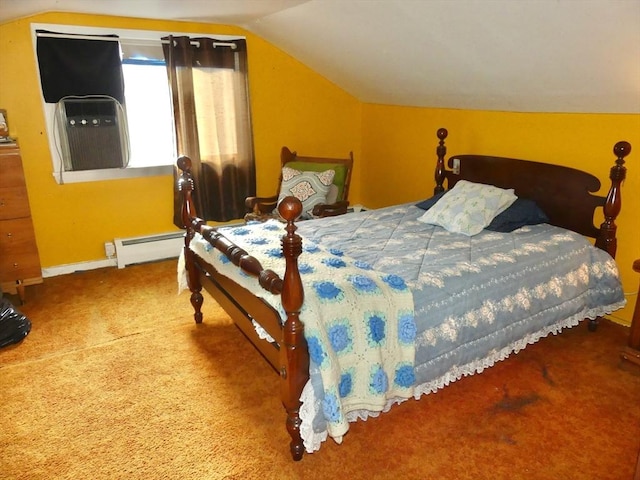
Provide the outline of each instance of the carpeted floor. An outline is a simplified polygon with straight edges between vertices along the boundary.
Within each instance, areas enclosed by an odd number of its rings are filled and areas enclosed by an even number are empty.
[[[418,401],[408,401],[376,419],[354,424],[341,446],[328,440],[319,451],[294,463],[290,458],[277,376],[209,296],[204,299],[204,325],[194,325],[188,292],[178,295],[174,260],[122,268],[109,268],[46,279],[44,284],[27,288],[27,304],[18,307],[33,321],[32,333],[19,345],[0,349],[0,479],[328,479],[550,479],[631,480],[640,446],[640,368],[620,360],[618,348],[626,343],[628,328],[605,321],[594,335],[583,325],[545,339],[476,376],[467,377]]]

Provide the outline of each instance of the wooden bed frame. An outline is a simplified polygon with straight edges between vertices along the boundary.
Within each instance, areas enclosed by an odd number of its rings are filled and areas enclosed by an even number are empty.
[[[184,253],[188,284],[196,323],[202,323],[203,286],[230,316],[242,332],[280,375],[281,397],[287,415],[286,426],[291,438],[290,451],[294,460],[300,460],[304,452],[299,411],[302,391],[309,378],[309,355],[304,334],[304,324],[299,315],[303,303],[304,293],[298,266],[298,258],[302,251],[302,242],[296,231],[295,221],[302,211],[301,203],[293,197],[286,198],[279,206],[279,212],[286,221],[286,233],[281,240],[286,266],[284,278],[269,270],[264,270],[259,261],[227,239],[213,227],[197,217],[194,208],[190,158],[182,156],[176,164],[182,173],[178,181],[178,188],[183,194],[182,221],[186,229]],[[451,157],[448,163],[450,170],[445,167],[447,129],[438,129],[437,163],[435,171],[435,193],[443,191],[445,179],[449,189],[460,179],[491,184],[504,188],[514,188],[517,195],[535,200],[549,217],[552,224],[570,229],[594,239],[596,246],[608,252],[614,257],[616,252],[616,218],[621,208],[620,186],[626,175],[625,158],[632,148],[628,142],[617,142],[613,150],[617,158],[610,172],[611,186],[606,197],[591,195],[600,189],[600,181],[593,175],[571,168],[531,161],[489,156],[463,155]],[[197,231],[247,274],[256,277],[261,287],[274,294],[279,294],[286,316],[284,323],[277,311],[257,296],[221,274],[212,266],[192,252],[188,245]],[[271,343],[259,338],[252,323],[254,318],[278,342]],[[605,220],[598,229],[593,224],[594,210],[603,207]],[[595,329],[598,320],[589,323],[590,329]]]

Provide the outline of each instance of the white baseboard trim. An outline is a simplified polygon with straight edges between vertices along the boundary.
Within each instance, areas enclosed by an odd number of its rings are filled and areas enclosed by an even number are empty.
[[[108,259],[68,264],[43,268],[42,273],[43,278],[51,277],[73,273],[79,271],[84,271],[108,267],[117,267],[117,258]]]

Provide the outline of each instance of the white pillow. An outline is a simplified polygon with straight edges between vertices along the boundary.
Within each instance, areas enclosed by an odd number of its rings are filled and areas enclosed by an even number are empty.
[[[490,185],[460,180],[433,206],[417,219],[423,223],[438,225],[452,232],[472,236],[480,232],[491,223],[494,217],[498,215],[511,205],[517,198],[513,189],[503,189]]]
[[[301,171],[287,167],[283,167],[282,172],[282,182],[279,196],[278,203],[288,196],[294,196],[302,202],[303,210],[302,218],[312,218],[311,212],[316,204],[326,203],[327,195],[332,184],[336,172],[332,169],[321,172]]]

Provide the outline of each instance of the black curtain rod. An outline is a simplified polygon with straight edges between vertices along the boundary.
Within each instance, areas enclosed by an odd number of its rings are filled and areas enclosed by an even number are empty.
[[[109,36],[73,34],[68,34],[51,32],[37,31],[36,33],[37,37],[55,38],[78,39],[94,40],[113,41],[120,41],[121,39],[116,36]],[[235,43],[223,42],[214,42],[213,46],[227,46],[235,49],[236,47]],[[136,39],[125,39],[123,43],[135,43]],[[191,41],[191,45],[199,45],[199,42],[195,41]],[[161,43],[168,44],[168,40],[161,40]]]

